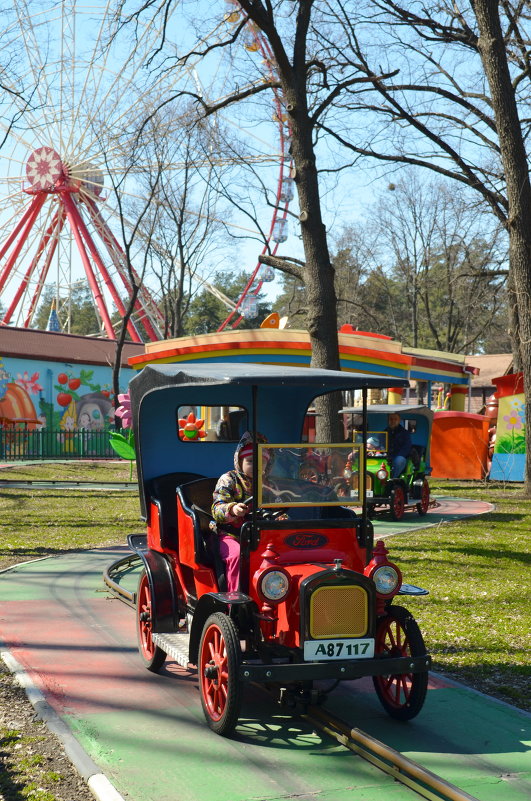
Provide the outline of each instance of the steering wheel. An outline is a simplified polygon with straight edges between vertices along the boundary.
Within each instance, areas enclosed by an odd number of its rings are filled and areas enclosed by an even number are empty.
[[[283,515],[287,513],[288,509],[286,508],[272,509],[274,508],[261,508],[261,507],[256,510],[256,515],[259,520],[272,521],[276,520]]]

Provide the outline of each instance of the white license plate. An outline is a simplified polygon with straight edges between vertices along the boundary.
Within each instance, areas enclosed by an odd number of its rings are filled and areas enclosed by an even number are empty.
[[[304,646],[304,661],[311,661],[370,658],[374,657],[374,652],[375,642],[373,638],[363,639],[352,639],[335,639],[305,641]]]
[[[374,494],[373,490],[366,490],[366,497],[371,498],[372,498]]]

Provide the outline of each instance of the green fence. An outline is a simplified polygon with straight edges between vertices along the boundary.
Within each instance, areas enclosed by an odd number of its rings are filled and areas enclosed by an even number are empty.
[[[7,461],[49,459],[118,458],[109,441],[110,432],[106,430],[97,431],[83,430],[53,430],[45,428],[40,430],[26,431],[28,430],[0,429],[0,461]]]

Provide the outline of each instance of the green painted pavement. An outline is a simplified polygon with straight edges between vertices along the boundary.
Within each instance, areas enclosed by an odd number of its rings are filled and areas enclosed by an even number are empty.
[[[523,801],[531,798],[531,716],[515,708],[476,692],[462,685],[449,684],[441,676],[439,681],[435,678],[422,711],[414,721],[404,724],[386,716],[373,693],[366,691],[370,683],[361,683],[361,689],[350,683],[328,697],[325,708],[337,716],[389,745],[438,775],[483,801]]]
[[[373,522],[375,538],[390,536],[435,526],[472,516],[488,513],[494,509],[494,505],[486,502],[469,500],[447,496],[431,497],[438,505],[430,509],[426,516],[421,516],[413,509],[406,509],[404,516],[400,521],[392,521],[388,511],[379,512]]]
[[[0,574],[0,602],[20,600],[24,601],[54,598],[54,586],[59,583],[61,595],[70,595],[75,596],[79,593],[106,593],[102,578],[103,569],[115,560],[130,553],[129,549],[125,546],[120,548],[78,552],[51,558],[40,559],[25,563]],[[132,588],[136,590],[138,571],[133,580]],[[91,564],[87,565],[86,553],[91,553]]]
[[[291,797],[345,801],[355,793],[363,801],[412,801],[412,793],[353,754],[313,733],[308,725],[284,714],[270,698],[255,688],[248,688],[242,722],[235,740],[222,739],[208,731],[202,712],[195,674],[181,670],[171,663],[160,677],[146,671],[135,651],[134,612],[117,601],[106,602],[101,575],[104,568],[125,552],[124,550],[85,552],[28,564],[0,576],[0,638],[16,631],[21,640],[14,650],[15,656],[37,671],[39,683],[88,753],[123,794],[138,801],[248,801]]]
[[[235,740],[225,740],[211,733],[204,722],[195,675],[178,670],[171,662],[162,677],[147,673],[134,652],[134,612],[115,600],[107,605],[112,623],[90,617],[91,608],[87,608],[87,620],[101,629],[102,651],[109,642],[117,648],[114,676],[126,675],[139,686],[133,703],[124,690],[106,710],[105,694],[97,708],[93,705],[64,716],[83,746],[121,792],[138,801],[252,801],[290,797],[328,801],[390,801],[409,801],[416,796],[353,754],[312,732],[306,723],[284,714],[264,693],[253,687],[247,690],[242,720]],[[420,717],[405,725],[386,717],[368,681],[340,685],[328,699],[327,708],[354,727],[363,729],[481,800],[523,801],[531,796],[528,715],[465,688],[434,683]],[[0,576],[0,601],[55,601],[82,613],[83,607],[106,595],[101,576],[103,568],[127,552],[125,548],[80,553],[29,563]],[[406,520],[399,524],[376,521],[376,536],[384,536],[383,524],[401,532],[412,525]],[[138,572],[129,569],[122,580],[127,589],[135,589]],[[42,632],[53,641],[53,620],[49,632]],[[428,519],[419,520],[417,528],[425,526]],[[151,701],[141,706],[143,696]]]
[[[154,710],[143,713],[128,712],[117,715],[93,715],[87,719],[67,718],[69,724],[84,747],[120,791],[139,801],[248,801],[286,798],[352,801],[353,795],[362,801],[413,801],[414,794],[357,756],[314,733],[307,724],[291,717],[275,713],[276,707],[257,690],[249,692],[236,739],[228,740],[211,733],[205,726],[195,685],[191,690],[189,718],[176,709]],[[253,718],[244,718],[251,711]]]

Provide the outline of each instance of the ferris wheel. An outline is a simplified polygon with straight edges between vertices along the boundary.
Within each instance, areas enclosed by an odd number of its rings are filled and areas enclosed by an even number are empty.
[[[102,330],[108,338],[114,338],[113,308],[122,318],[135,284],[140,286],[128,330],[133,342],[162,339],[164,322],[156,291],[150,286],[149,277],[135,271],[135,257],[127,261],[117,234],[119,214],[117,195],[109,181],[109,172],[119,181],[127,168],[129,173],[119,192],[134,199],[142,191],[122,156],[134,145],[137,123],[148,106],[155,108],[178,88],[196,87],[201,79],[193,63],[178,73],[163,70],[155,77],[145,67],[159,40],[160,32],[154,25],[139,26],[126,44],[109,2],[82,6],[74,0],[14,0],[5,14],[8,19],[0,45],[5,58],[13,58],[12,104],[0,120],[5,139],[0,155],[0,298],[3,308],[0,314],[0,325],[32,326],[46,283],[54,283],[62,306],[58,311],[64,327],[68,331],[68,301],[73,287],[82,283],[89,286]],[[287,238],[287,208],[293,194],[286,151],[288,134],[283,117],[281,99],[277,92],[273,99],[279,142],[274,158],[279,165],[277,197],[265,250],[273,251]],[[215,293],[230,312],[222,327],[255,316],[257,299],[263,282],[275,277],[271,268],[256,266],[236,304],[199,275],[200,284]],[[245,40],[247,51],[260,53],[272,71],[272,60],[258,32],[249,27]],[[236,1],[214,24],[210,37],[221,37],[241,11]],[[204,97],[220,94],[220,70],[216,70],[216,86],[200,85]],[[165,171],[180,171],[182,164],[165,164]]]

